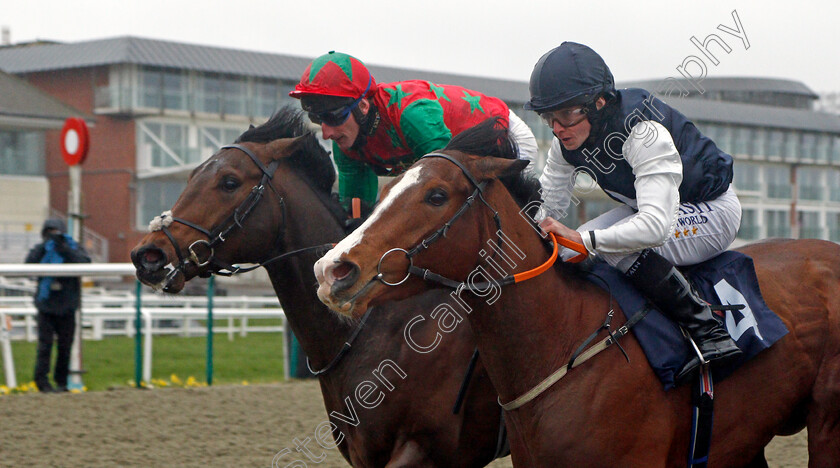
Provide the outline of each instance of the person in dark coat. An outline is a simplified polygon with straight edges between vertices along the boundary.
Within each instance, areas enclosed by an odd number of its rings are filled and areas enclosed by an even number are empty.
[[[81,290],[79,277],[39,277],[34,299],[35,306],[38,310],[37,320],[38,328],[38,345],[34,379],[37,388],[42,392],[67,391],[70,357],[76,322],[75,312],[80,305]],[[43,241],[32,248],[26,258],[25,263],[90,263],[90,258],[83,248],[66,233],[65,223],[59,219],[48,219],[44,223],[41,233]],[[53,342],[57,335],[57,355],[53,378],[57,387],[52,386],[48,378]]]

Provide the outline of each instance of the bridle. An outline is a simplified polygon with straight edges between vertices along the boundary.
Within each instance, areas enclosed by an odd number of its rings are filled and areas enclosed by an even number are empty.
[[[271,183],[274,174],[280,163],[279,159],[272,160],[268,166],[264,165],[251,150],[240,144],[223,145],[220,149],[236,149],[246,154],[262,172],[259,184],[254,186],[249,194],[232,213],[216,227],[210,230],[190,221],[174,216],[169,212],[165,212],[153,220],[151,230],[160,230],[166,235],[173,247],[178,258],[178,265],[166,265],[171,269],[163,282],[169,282],[178,272],[185,274],[187,266],[191,263],[200,268],[210,266],[201,276],[209,276],[213,274],[229,276],[250,271],[290,256],[320,249],[328,250],[333,244],[327,244],[304,248],[282,254],[247,268],[221,261],[215,255],[215,248],[224,243],[235,229],[244,229],[243,223],[261,200],[267,187],[275,194],[281,211],[281,225],[275,245],[282,244],[286,226],[286,207],[284,199],[277,191]],[[196,230],[207,236],[207,240],[202,239],[194,241],[187,249],[189,256],[184,254],[169,229],[173,221]]]
[[[491,282],[470,283],[451,279],[426,269],[418,267],[413,264],[413,258],[446,235],[452,224],[465,214],[468,209],[478,200],[491,210],[496,228],[496,245],[501,252],[504,235],[498,211],[483,196],[488,181],[479,182],[461,162],[444,153],[431,153],[420,158],[440,158],[448,161],[458,167],[474,188],[473,192],[456,212],[444,225],[411,249],[394,248],[387,251],[381,256],[377,268],[377,275],[373,278],[388,286],[397,286],[408,280],[411,275],[419,276],[424,280],[438,283],[448,287],[470,291],[476,291],[485,292],[491,286]],[[552,235],[553,251],[549,259],[537,268],[522,273],[506,276],[492,283],[501,286],[517,283],[534,277],[548,270],[558,258],[559,244],[581,253],[569,261],[575,263],[583,260],[586,256],[585,247],[574,242]],[[396,282],[389,282],[385,280],[381,269],[384,259],[389,255],[396,252],[403,252],[409,261],[409,267],[404,278]]]

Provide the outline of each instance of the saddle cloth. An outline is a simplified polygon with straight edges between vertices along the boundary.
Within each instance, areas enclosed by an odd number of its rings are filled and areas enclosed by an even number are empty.
[[[740,252],[728,251],[700,264],[681,269],[695,287],[701,297],[711,304],[745,304],[745,309],[724,311],[722,318],[719,311],[715,311],[716,316],[724,325],[743,353],[740,357],[728,361],[722,366],[713,365],[713,377],[720,382],[744,363],[783,337],[788,331],[781,319],[771,311],[762,298],[752,259]],[[681,367],[695,354],[676,324],[653,307],[629,282],[621,272],[599,261],[585,277],[607,290],[619,304],[628,320],[648,308],[647,315],[631,329],[644,351],[653,369],[667,390],[675,386],[674,377]]]

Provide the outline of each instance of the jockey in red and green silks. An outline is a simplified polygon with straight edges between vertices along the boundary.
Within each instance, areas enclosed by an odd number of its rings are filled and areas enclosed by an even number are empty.
[[[291,96],[300,99],[302,107],[316,124],[320,124],[324,138],[333,140],[334,160],[338,170],[339,196],[345,207],[352,198],[359,198],[371,206],[375,203],[378,190],[378,175],[398,175],[424,155],[443,148],[453,136],[489,118],[499,117],[509,128],[520,149],[520,157],[534,160],[536,155],[536,141],[527,126],[499,99],[457,86],[441,85],[426,81],[414,80],[383,84],[377,84],[366,67],[354,57],[340,53],[331,52],[314,60],[306,70]]]

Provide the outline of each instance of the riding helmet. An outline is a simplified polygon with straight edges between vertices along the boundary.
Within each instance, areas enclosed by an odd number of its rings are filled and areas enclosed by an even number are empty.
[[[346,97],[354,99],[371,96],[376,91],[376,83],[366,66],[359,60],[347,54],[332,51],[315,59],[305,70],[299,82],[289,94],[291,97],[299,99],[306,96],[323,96]]]
[[[525,109],[540,113],[574,105],[591,103],[600,95],[606,93],[614,93],[615,88],[613,75],[603,59],[592,49],[584,45],[572,42],[564,42],[559,46],[543,55],[536,64],[530,78],[530,101],[524,104]]]

